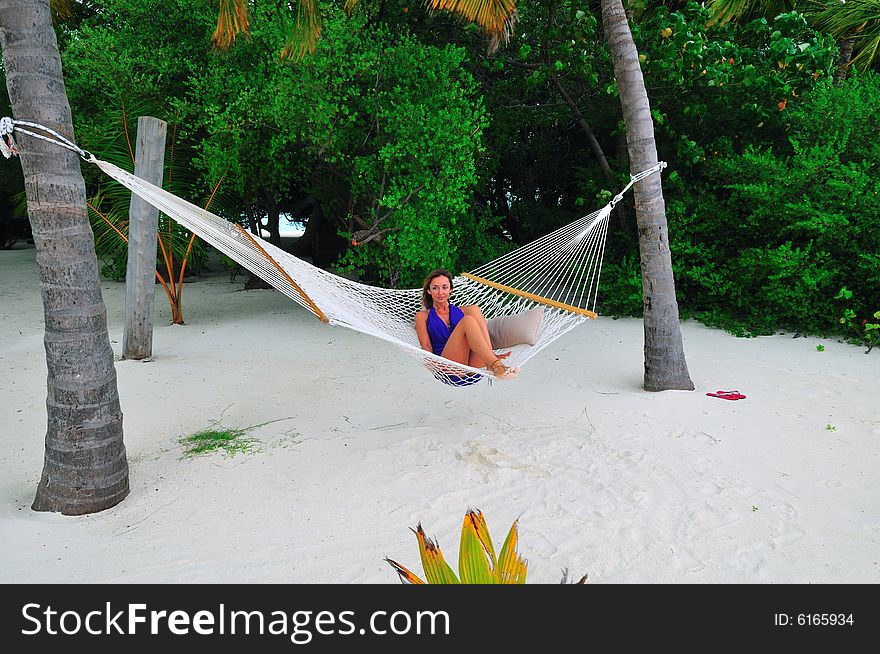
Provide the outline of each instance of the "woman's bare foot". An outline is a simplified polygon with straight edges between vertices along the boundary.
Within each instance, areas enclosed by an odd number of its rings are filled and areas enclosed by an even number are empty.
[[[518,368],[506,366],[502,362],[500,358],[498,358],[488,367],[493,373],[496,379],[501,379],[505,380],[509,379],[513,379],[517,377],[519,372]]]

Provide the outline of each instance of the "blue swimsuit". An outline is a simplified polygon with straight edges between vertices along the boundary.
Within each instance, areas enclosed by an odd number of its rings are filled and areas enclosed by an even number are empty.
[[[433,307],[429,311],[427,319],[427,329],[434,354],[440,356],[452,332],[464,315],[463,311],[458,307],[450,303],[450,325],[448,326],[438,315]]]
[[[450,303],[450,326],[446,324],[437,314],[433,307],[429,311],[426,323],[427,331],[431,342],[432,350],[435,355],[441,356],[451,334],[464,315],[463,311],[458,307]],[[448,384],[458,386],[466,386],[480,381],[482,376],[474,374],[455,375],[443,374],[437,372],[434,377]]]

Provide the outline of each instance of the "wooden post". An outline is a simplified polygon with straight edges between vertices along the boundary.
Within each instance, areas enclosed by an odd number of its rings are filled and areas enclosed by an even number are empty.
[[[129,235],[125,301],[125,324],[123,338],[123,359],[143,359],[152,356],[152,316],[155,285],[158,219],[158,210],[135,194],[132,194],[129,215]],[[140,116],[138,122],[135,167],[134,174],[157,186],[162,186],[167,125],[164,121],[148,116]]]

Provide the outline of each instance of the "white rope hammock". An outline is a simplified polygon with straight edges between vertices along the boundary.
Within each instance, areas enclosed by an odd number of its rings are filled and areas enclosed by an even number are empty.
[[[7,158],[18,151],[12,136],[13,126],[17,131],[61,145],[80,154],[83,159],[98,166],[102,171],[326,322],[342,326],[389,341],[422,362],[437,378],[451,385],[464,386],[493,376],[491,371],[454,362],[421,349],[413,321],[421,307],[421,289],[385,289],[354,282],[311,265],[232,223],[176,196],[108,162],[96,158],[56,132],[36,124],[4,118],[0,120],[0,147]],[[458,306],[478,304],[487,320],[520,314],[540,306],[543,311],[539,334],[533,344],[520,343],[503,349],[511,352],[504,364],[519,367],[565,333],[590,318],[596,318],[595,307],[610,212],[623,194],[637,181],[665,168],[665,161],[632,177],[630,183],[604,207],[478,268],[454,278],[452,302]],[[27,127],[42,130],[54,138],[30,131]]]

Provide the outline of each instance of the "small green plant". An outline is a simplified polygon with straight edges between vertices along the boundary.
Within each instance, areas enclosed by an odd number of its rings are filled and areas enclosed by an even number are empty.
[[[238,453],[245,454],[256,453],[262,451],[263,442],[256,438],[247,436],[248,432],[273,423],[289,420],[292,417],[284,417],[242,428],[227,428],[222,426],[220,419],[213,421],[210,427],[194,434],[182,437],[178,441],[184,448],[182,458],[191,458],[198,455],[221,451],[227,456],[233,456]],[[265,443],[271,447],[286,447],[290,444],[296,444],[302,435],[298,432],[291,430],[285,430],[283,436]]]
[[[246,436],[248,429],[228,428],[214,429],[210,428],[179,439],[180,444],[184,446],[183,458],[190,458],[204,454],[221,451],[227,456],[233,456],[238,453],[247,454],[259,451],[259,440],[255,438]]]
[[[857,340],[867,346],[866,354],[870,352],[874,347],[880,345],[880,311],[873,312],[872,317],[878,322],[872,323],[866,319],[858,320],[858,316],[856,312],[847,306],[844,310],[843,314],[839,320],[840,324],[845,326],[849,332],[855,334]],[[853,292],[844,287],[836,294],[835,299],[848,301],[852,299]]]
[[[825,350],[825,349],[824,345],[820,344],[819,344],[817,345],[816,346],[816,350],[819,352],[824,352]]]
[[[516,551],[518,539],[517,520],[511,526],[500,553],[497,557],[482,513],[478,510],[469,510],[464,517],[461,536],[459,558],[459,573],[458,577],[445,560],[439,546],[426,536],[420,523],[414,531],[418,540],[421,560],[425,576],[425,581],[400,564],[390,559],[385,559],[395,570],[403,583],[418,584],[524,584],[528,565]]]

